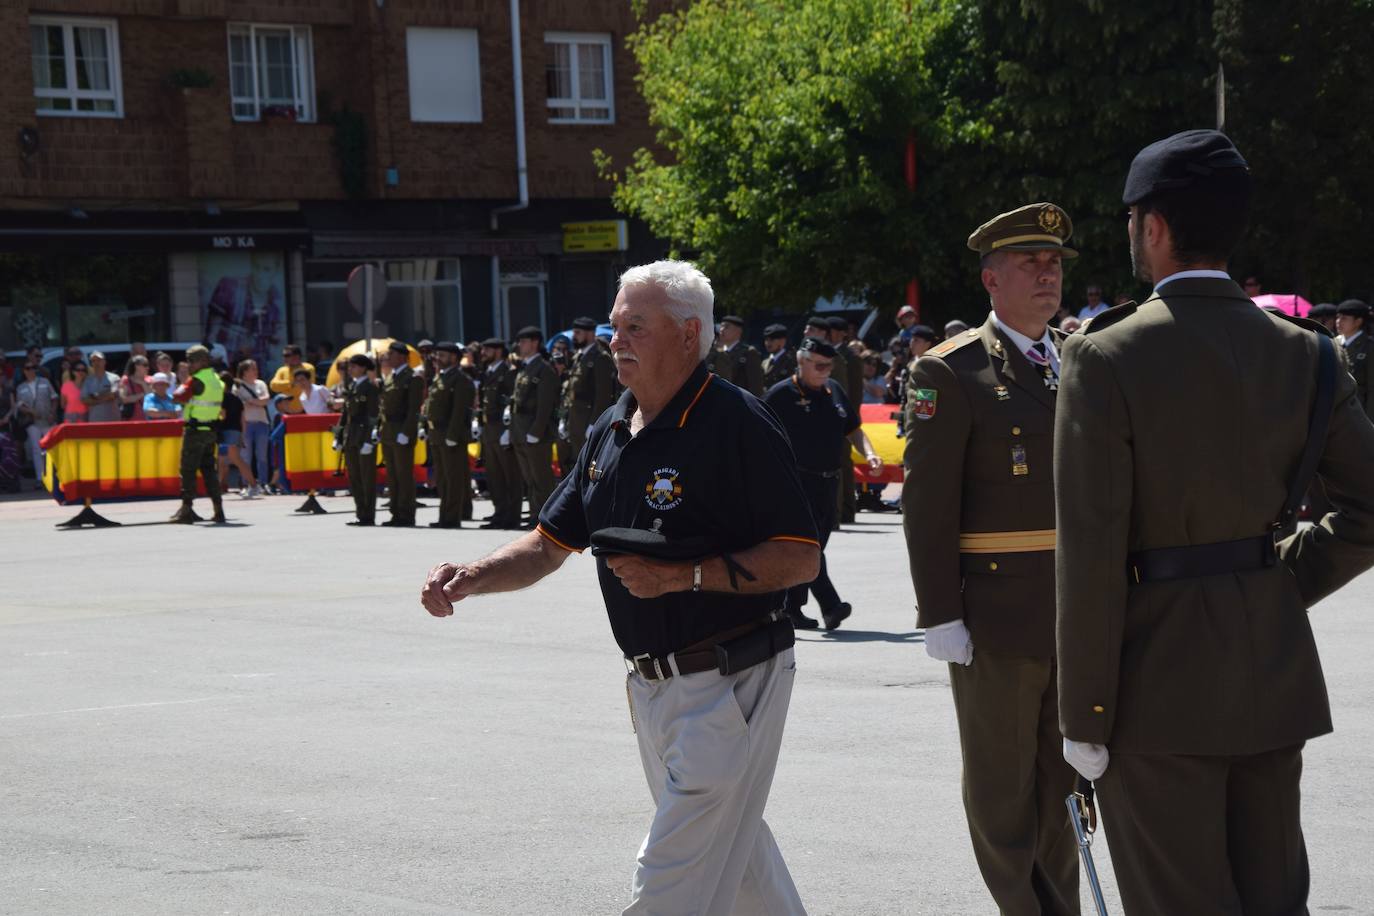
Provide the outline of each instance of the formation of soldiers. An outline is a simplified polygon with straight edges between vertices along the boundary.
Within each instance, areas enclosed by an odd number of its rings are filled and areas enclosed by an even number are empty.
[[[358,353],[347,360],[348,379],[340,385],[341,415],[335,442],[347,467],[356,517],[349,525],[373,526],[376,522],[378,456],[386,470],[390,518],[380,524],[391,527],[416,526],[415,443],[425,440],[432,467],[431,481],[440,499],[438,519],[429,528],[458,528],[473,516],[469,444],[477,441],[494,512],[482,528],[532,528],[556,483],[554,466],[571,467],[584,444],[589,425],[608,408],[620,391],[607,343],[597,338],[595,320],[581,317],[573,322],[571,363],[561,378],[545,352],[542,331],[531,326],[517,332],[514,353],[500,337],[483,340],[475,361],[456,342],[419,342],[420,366],[411,366],[412,350],[405,342],[392,341],[383,355],[389,372],[381,372],[371,356]]]

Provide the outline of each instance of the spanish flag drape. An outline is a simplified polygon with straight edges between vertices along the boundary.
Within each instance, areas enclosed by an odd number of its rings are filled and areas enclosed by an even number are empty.
[[[286,424],[285,447],[285,474],[291,491],[303,491],[325,489],[340,489],[348,486],[347,469],[341,452],[335,452],[332,448],[334,429],[340,419],[339,413],[287,415],[284,419]],[[415,479],[418,484],[427,480],[423,465],[427,455],[426,443],[422,440],[415,443]],[[379,467],[377,480],[382,484],[386,479],[382,450],[378,444],[376,454]]]
[[[79,503],[87,499],[102,500],[173,497],[179,495],[182,422],[175,420],[98,422],[94,423],[61,424],[48,431],[39,444],[47,452],[43,483],[60,503]]]

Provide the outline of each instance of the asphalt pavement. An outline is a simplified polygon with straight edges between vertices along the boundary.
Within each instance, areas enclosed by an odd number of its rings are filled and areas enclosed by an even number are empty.
[[[572,558],[557,574],[526,591],[465,601],[452,619],[432,619],[418,604],[418,591],[433,563],[477,558],[510,538],[509,531],[347,528],[349,500],[324,498],[329,515],[297,515],[298,496],[227,502],[231,525],[163,525],[175,502],[133,502],[98,507],[123,527],[69,531],[53,527],[76,511],[35,497],[0,504],[0,914],[611,914],[625,904],[635,855],[652,813],[626,706],[623,664],[610,634],[589,555]],[[995,912],[974,863],[960,800],[958,741],[945,666],[926,657],[915,617],[899,515],[863,514],[829,542],[830,573],[855,615],[835,634],[801,633],[795,694],[767,817],[811,914],[986,914]],[[1338,730],[1308,745],[1303,788],[1313,913],[1374,914],[1374,678],[1374,575],[1367,575],[1312,611]],[[1111,913],[1121,913],[1101,833],[1095,847]]]

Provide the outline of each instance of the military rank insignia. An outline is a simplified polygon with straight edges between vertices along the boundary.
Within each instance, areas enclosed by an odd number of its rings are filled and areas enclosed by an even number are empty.
[[[993,388],[995,396],[998,401],[1002,401],[1009,400],[1010,396],[1007,386],[998,385]]]
[[[1011,446],[1012,476],[1025,476],[1029,474],[1026,449],[1024,445],[1018,443]]]
[[[917,419],[926,420],[933,418],[936,413],[938,394],[937,389],[926,389],[922,388],[915,390],[913,394],[914,404],[913,414]]]

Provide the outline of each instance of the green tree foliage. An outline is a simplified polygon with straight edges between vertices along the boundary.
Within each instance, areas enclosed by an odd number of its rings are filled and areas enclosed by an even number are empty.
[[[704,265],[732,310],[776,305],[799,310],[816,297],[842,291],[895,309],[907,278],[919,276],[927,319],[980,318],[986,303],[965,238],[974,227],[997,213],[1029,201],[1052,200],[1069,210],[1082,256],[1069,273],[1065,303],[1074,304],[1089,281],[1138,296],[1146,292],[1131,276],[1120,192],[1131,159],[1143,145],[1182,129],[1214,126],[1217,64],[1227,66],[1227,129],[1252,164],[1257,188],[1252,231],[1233,268],[1261,274],[1269,288],[1333,298],[1369,290],[1374,274],[1364,241],[1374,193],[1374,168],[1366,164],[1374,122],[1374,93],[1366,86],[1360,43],[1374,33],[1374,0],[1208,0],[1133,0],[702,0],[647,23],[631,41],[661,150],[638,152],[619,178],[616,203]],[[915,131],[919,182],[914,196],[905,186],[902,166],[906,137]]]

